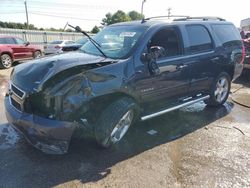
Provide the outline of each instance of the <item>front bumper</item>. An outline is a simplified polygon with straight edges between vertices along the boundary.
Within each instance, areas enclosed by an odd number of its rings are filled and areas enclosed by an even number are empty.
[[[7,119],[12,126],[17,130],[22,133],[29,142],[34,146],[44,152],[50,154],[62,154],[67,153],[72,134],[77,126],[77,124],[75,123],[63,121],[52,120],[44,118],[31,114],[26,113],[24,112],[20,112],[13,107],[10,103],[8,95],[4,100],[5,106],[5,110]]]

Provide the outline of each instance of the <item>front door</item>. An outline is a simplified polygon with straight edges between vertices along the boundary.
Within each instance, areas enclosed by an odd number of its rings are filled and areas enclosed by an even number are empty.
[[[23,59],[32,58],[33,54],[31,50],[27,45],[26,47],[26,42],[19,38],[15,38],[16,43],[13,45],[11,45],[11,47],[13,51],[14,55],[14,59]]]
[[[176,105],[183,98],[187,95],[189,91],[190,75],[190,64],[193,63],[192,59],[188,59],[183,56],[183,45],[181,42],[177,29],[169,27],[167,27],[156,32],[150,40],[147,46],[147,50],[153,46],[159,46],[165,49],[165,53],[158,58],[156,62],[159,68],[159,73],[155,75],[151,74],[150,73],[145,62],[141,62],[141,66],[136,67],[137,73],[140,68],[140,74],[136,74],[136,90],[143,104],[142,104],[146,110],[144,113],[150,113],[159,110],[159,108],[164,108]]]

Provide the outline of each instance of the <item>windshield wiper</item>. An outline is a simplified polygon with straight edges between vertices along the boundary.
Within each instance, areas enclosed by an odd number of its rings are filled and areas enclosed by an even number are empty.
[[[103,51],[101,49],[101,45],[98,43],[92,38],[84,31],[81,30],[80,27],[75,27],[69,24],[67,25],[74,29],[78,32],[80,32],[86,36],[89,40],[98,50],[106,59],[107,57]]]

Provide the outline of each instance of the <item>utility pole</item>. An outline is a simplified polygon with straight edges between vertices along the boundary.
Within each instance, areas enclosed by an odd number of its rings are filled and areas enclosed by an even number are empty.
[[[147,1],[145,0],[142,1],[141,12],[141,16],[143,16],[143,9],[144,3]]]
[[[29,29],[29,25],[28,14],[27,5],[27,1],[25,0],[24,2],[26,14],[27,28],[28,29]]]
[[[170,7],[166,10],[168,10],[168,19],[169,19],[171,15],[171,11],[172,9]]]

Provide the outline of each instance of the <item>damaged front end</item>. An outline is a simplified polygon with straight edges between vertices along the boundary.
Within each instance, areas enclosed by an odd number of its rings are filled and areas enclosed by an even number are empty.
[[[81,129],[87,136],[92,134],[93,128],[91,125],[91,116],[89,113],[91,103],[90,101],[95,95],[92,88],[93,82],[105,82],[114,79],[114,75],[100,74],[90,70],[113,63],[113,61],[109,61],[94,63],[93,60],[90,64],[84,63],[78,58],[78,63],[65,64],[65,60],[61,64],[60,71],[57,69],[54,70],[56,60],[51,61],[51,64],[45,63],[44,66],[40,65],[37,66],[31,65],[32,71],[28,70],[29,66],[25,65],[23,69],[18,66],[19,71],[16,69],[11,77],[10,89],[5,98],[5,102],[6,116],[8,120],[14,127],[16,129],[22,133],[29,142],[37,148],[48,154],[63,154],[67,152],[73,133],[77,130]],[[40,71],[36,69],[42,69],[41,75],[32,75]],[[26,75],[19,72],[25,72],[26,69]],[[21,83],[19,77],[21,77],[22,81]],[[64,69],[62,65],[66,65]]]

